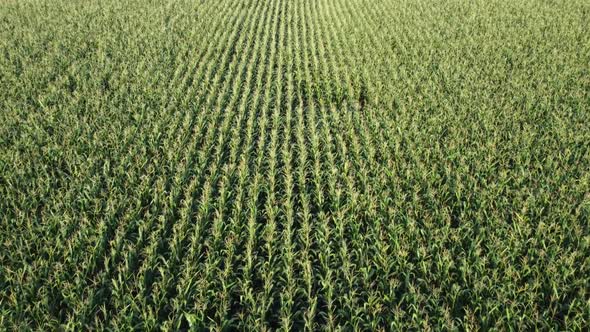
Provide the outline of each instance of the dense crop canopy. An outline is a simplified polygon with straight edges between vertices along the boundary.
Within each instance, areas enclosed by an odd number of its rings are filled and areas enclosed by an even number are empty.
[[[503,329],[587,329],[590,324],[590,4],[588,0],[99,0],[0,0],[0,330],[129,329],[352,330]]]

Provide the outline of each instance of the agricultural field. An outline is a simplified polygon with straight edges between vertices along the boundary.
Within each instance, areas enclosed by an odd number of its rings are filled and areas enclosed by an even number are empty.
[[[588,330],[590,318],[590,2],[586,0],[133,0],[0,0],[0,330],[254,330],[400,331],[417,330]]]

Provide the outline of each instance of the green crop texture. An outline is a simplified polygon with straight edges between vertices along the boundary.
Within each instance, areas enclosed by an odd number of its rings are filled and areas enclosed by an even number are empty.
[[[398,331],[435,330],[588,330],[590,321],[590,0],[0,0],[0,330],[215,330]]]

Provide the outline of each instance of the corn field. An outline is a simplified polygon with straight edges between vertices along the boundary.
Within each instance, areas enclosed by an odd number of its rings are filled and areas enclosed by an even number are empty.
[[[590,322],[590,2],[583,0],[163,0],[0,0],[0,330],[194,330],[303,331],[526,330],[587,330]]]

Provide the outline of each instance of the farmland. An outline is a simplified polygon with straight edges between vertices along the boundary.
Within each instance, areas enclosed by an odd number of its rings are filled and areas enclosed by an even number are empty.
[[[477,330],[588,329],[590,317],[590,2],[582,0],[217,0],[103,0],[0,0],[0,330],[158,330]]]

